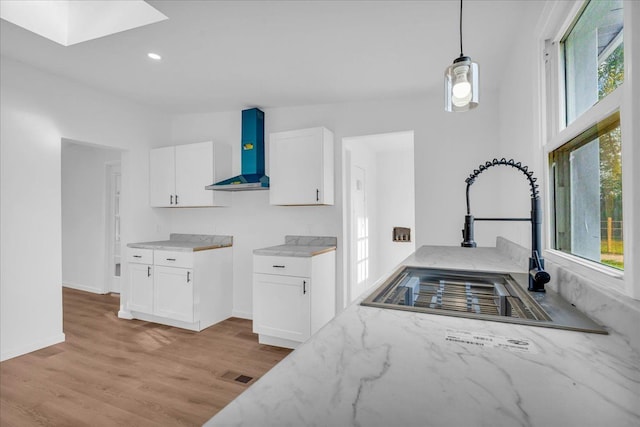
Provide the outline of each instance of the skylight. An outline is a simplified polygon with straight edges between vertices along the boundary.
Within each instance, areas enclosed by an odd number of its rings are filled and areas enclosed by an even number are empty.
[[[103,0],[85,1],[63,0],[1,0],[0,5],[0,17],[19,26],[65,46],[71,45],[154,23],[168,19],[165,15],[142,0],[114,1]]]

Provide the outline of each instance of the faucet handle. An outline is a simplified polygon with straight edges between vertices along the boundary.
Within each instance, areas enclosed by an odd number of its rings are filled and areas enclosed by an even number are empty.
[[[474,240],[474,216],[469,214],[465,216],[464,228],[462,231],[463,241],[461,244],[462,247],[469,247],[473,248],[478,246]]]

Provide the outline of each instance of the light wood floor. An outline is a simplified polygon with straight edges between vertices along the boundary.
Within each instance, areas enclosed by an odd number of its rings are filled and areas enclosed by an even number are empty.
[[[198,333],[136,320],[118,319],[119,297],[110,295],[98,295],[64,288],[63,293],[66,342],[0,363],[0,426],[105,426],[120,425],[143,426],[200,426],[287,355],[289,350],[258,344],[250,320],[231,318]],[[254,378],[246,384],[234,380],[241,375]]]

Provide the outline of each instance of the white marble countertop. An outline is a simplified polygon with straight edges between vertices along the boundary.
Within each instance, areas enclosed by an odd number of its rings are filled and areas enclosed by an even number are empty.
[[[336,250],[337,242],[337,237],[309,236],[285,236],[285,244],[264,248],[256,249],[252,252],[257,255],[300,257],[309,257]]]
[[[640,426],[640,353],[627,337],[612,331],[610,336],[377,308],[353,304],[344,311],[205,424],[209,426],[594,426]],[[403,263],[407,265],[520,272],[524,270],[492,248],[423,247]],[[527,341],[527,350],[491,344],[481,338],[493,338],[493,343],[504,342],[503,337]]]
[[[207,235],[185,234],[180,234],[172,233],[169,240],[132,243],[127,244],[127,247],[145,249],[162,250],[192,252],[233,246],[233,237],[222,235]]]

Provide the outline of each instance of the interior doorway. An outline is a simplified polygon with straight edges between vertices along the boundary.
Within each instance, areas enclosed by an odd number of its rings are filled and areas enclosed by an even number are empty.
[[[414,131],[401,132],[343,138],[343,184],[345,235],[345,263],[346,267],[344,297],[347,304],[359,297],[381,278],[391,272],[402,260],[415,251],[415,202],[414,163]],[[403,229],[402,236],[397,235],[397,229]]]
[[[121,245],[120,241],[121,181],[121,150],[88,143],[63,139],[61,160],[62,204],[62,274],[63,286],[96,293],[120,292],[119,270]]]

